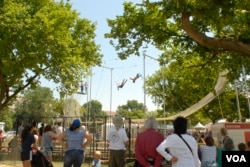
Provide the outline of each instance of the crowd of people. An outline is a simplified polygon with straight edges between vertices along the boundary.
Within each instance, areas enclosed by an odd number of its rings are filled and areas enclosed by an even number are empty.
[[[188,133],[188,120],[183,117],[177,117],[173,122],[173,131],[165,136],[157,130],[158,126],[156,119],[153,117],[149,117],[144,123],[142,130],[138,132],[135,142],[135,160],[134,167],[163,167],[163,161],[167,161],[173,167],[222,167],[222,152],[235,150],[244,151],[250,151],[250,141],[246,143],[242,142],[238,143],[236,148],[233,139],[229,136],[226,128],[221,128],[220,133],[222,137],[219,145],[216,145],[213,137],[211,131],[204,133],[197,131],[194,133]],[[64,160],[63,158],[64,167],[79,167],[82,165],[84,158],[84,153],[86,146],[92,142],[92,137],[86,130],[82,128],[80,119],[74,119],[69,128],[63,129],[60,123],[58,131],[49,124],[45,125],[43,123],[39,130],[35,124],[27,125],[24,128],[22,124],[18,129],[18,133],[21,143],[21,159],[23,162],[23,167],[32,167],[32,155],[41,150],[50,162],[52,161],[53,140],[64,147]],[[95,151],[92,163],[92,167],[101,167],[101,163],[107,163],[109,167],[122,167],[126,166],[126,150],[129,145],[130,140],[129,139],[130,136],[124,128],[124,118],[118,114],[113,117],[113,126],[108,129],[106,138],[108,143],[109,152],[109,156],[108,160],[101,160],[101,151]]]
[[[211,131],[209,131],[206,133],[200,133],[198,130],[194,133],[189,134],[187,131],[188,124],[188,120],[183,117],[177,117],[173,122],[173,127],[174,129],[172,134],[168,134],[165,138],[157,131],[157,123],[154,118],[150,117],[145,122],[144,131],[139,133],[136,139],[135,150],[135,156],[136,160],[134,166],[135,167],[162,167],[161,161],[166,160],[171,163],[171,167],[222,167],[222,151],[246,151],[250,150],[250,141],[246,143],[242,142],[238,144],[236,149],[233,139],[229,136],[226,128],[221,128],[220,133],[222,137],[220,143],[216,145],[213,137]]]
[[[91,143],[92,139],[91,135],[87,131],[81,127],[81,123],[79,119],[75,119],[72,123],[68,129],[62,130],[61,126],[58,126],[58,130],[57,130],[48,124],[46,126],[42,123],[40,128],[38,129],[37,125],[34,121],[31,125],[24,126],[21,124],[18,129],[18,133],[20,138],[21,146],[21,151],[20,156],[23,163],[23,167],[33,167],[33,166],[37,167],[40,165],[32,163],[36,154],[45,156],[48,162],[52,163],[53,140],[61,145],[64,149],[64,159],[63,161],[64,167],[70,167],[72,166],[77,167],[81,167],[84,157],[84,151],[87,145]]]

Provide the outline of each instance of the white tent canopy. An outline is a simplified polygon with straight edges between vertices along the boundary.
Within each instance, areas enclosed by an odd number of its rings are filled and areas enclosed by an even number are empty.
[[[205,129],[205,126],[203,125],[199,122],[193,127],[196,129]]]

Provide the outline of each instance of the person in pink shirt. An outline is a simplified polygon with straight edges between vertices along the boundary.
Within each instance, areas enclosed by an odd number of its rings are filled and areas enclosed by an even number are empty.
[[[0,129],[0,151],[2,147],[2,144],[4,137],[3,131]]]
[[[155,119],[156,118],[150,117],[145,121],[144,125],[145,131],[139,133],[136,139],[135,148],[135,157],[139,164],[144,167],[160,167],[162,162],[163,158],[156,150],[157,146],[164,140],[164,135],[157,131],[157,123]]]

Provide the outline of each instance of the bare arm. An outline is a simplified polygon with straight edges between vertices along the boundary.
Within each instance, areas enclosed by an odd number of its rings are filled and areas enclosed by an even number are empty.
[[[85,147],[90,144],[92,141],[92,137],[87,131],[84,136],[86,140],[85,144],[84,142],[83,144],[83,148],[87,148]]]
[[[66,138],[66,133],[64,132],[60,134],[57,139],[58,139],[58,143],[62,145],[64,147],[62,148],[67,148],[67,145],[64,141],[65,136]]]
[[[49,134],[49,135],[53,140],[57,140],[58,138],[58,134],[57,136],[54,132],[50,131]]]

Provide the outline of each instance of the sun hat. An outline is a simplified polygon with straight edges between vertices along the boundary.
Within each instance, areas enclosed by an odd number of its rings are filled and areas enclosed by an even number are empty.
[[[118,129],[122,127],[124,123],[124,121],[123,117],[119,115],[115,115],[113,118],[113,122],[114,126]]]
[[[81,123],[79,119],[75,119],[72,123],[72,125],[77,126],[79,127]]]

